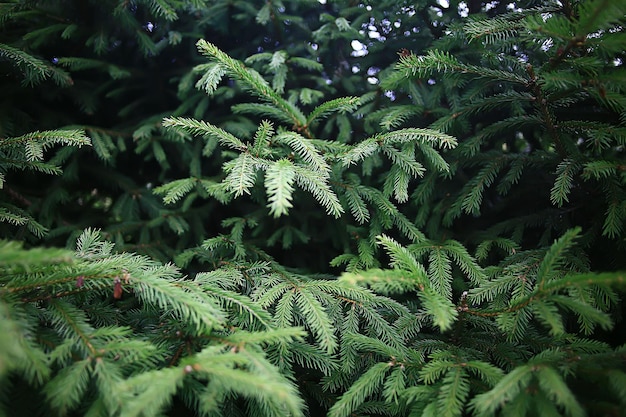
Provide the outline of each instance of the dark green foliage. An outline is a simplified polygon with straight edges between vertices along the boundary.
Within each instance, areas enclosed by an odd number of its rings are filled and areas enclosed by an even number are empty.
[[[626,405],[626,344],[622,319],[625,272],[626,164],[625,2],[621,0],[469,1],[226,1],[180,0],[24,1],[0,1],[0,338],[0,416],[448,416],[619,416]]]
[[[483,225],[503,237],[522,243],[520,238],[525,229],[544,229],[541,243],[575,225],[584,226],[590,242],[599,240],[601,250],[614,245],[600,236],[614,238],[621,235],[625,213],[621,207],[623,188],[622,174],[608,167],[622,164],[624,84],[622,57],[611,52],[624,40],[617,16],[624,16],[624,2],[590,1],[560,9],[549,5],[545,8],[512,13],[487,21],[475,17],[455,29],[460,35],[446,38],[440,50],[437,43],[424,55],[410,55],[402,58],[385,87],[397,88],[408,79],[431,77],[446,91],[446,100],[452,104],[449,113],[433,121],[431,126],[456,136],[463,143],[452,153],[467,181],[444,210],[443,223],[448,226],[464,214],[477,215],[496,220]],[[476,62],[473,47],[455,55],[450,50],[478,44],[481,56]],[[529,215],[529,209],[544,210],[544,221],[537,223]],[[516,202],[538,200],[536,206]],[[591,10],[596,10],[591,17],[581,17]],[[548,174],[539,177],[533,171]],[[518,224],[511,230],[512,220]]]

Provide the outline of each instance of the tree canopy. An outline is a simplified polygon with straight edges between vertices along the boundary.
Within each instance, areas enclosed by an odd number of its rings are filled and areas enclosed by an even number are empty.
[[[622,319],[626,255],[626,53],[626,0],[417,1],[289,0],[14,0],[0,2],[0,395],[0,416],[509,416],[619,416],[626,405],[626,343]]]

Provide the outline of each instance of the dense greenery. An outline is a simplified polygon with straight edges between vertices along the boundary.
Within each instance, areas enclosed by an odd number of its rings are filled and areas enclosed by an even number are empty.
[[[621,416],[626,406],[626,343],[622,318],[626,255],[626,52],[626,0],[427,1],[207,0],[11,0],[0,4],[0,416],[573,416]]]

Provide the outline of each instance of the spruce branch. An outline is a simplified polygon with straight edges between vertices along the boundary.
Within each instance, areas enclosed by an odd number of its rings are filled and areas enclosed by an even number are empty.
[[[255,303],[250,302],[250,299],[236,292],[217,288],[214,286],[202,286],[206,292],[223,306],[224,310],[230,309],[234,309],[238,317],[244,316],[245,319],[241,321],[248,324],[253,328],[252,324],[257,323],[267,329],[272,329],[273,327],[271,316],[264,310]],[[264,340],[269,343],[269,339],[263,336]]]
[[[21,50],[5,44],[0,43],[0,56],[11,61],[23,71],[24,75],[23,83],[27,85],[34,85],[39,83],[47,78],[51,75],[51,70],[48,64],[41,60]]]
[[[301,157],[312,170],[318,172],[325,177],[329,177],[330,167],[321,152],[317,147],[317,144],[303,137],[297,133],[291,132],[281,132],[272,139],[278,143],[283,143],[292,148],[297,155]]]
[[[15,306],[15,301],[0,292],[0,317],[2,321],[1,328],[6,331],[0,341],[0,378],[4,378],[11,372],[18,372],[24,375],[25,380],[34,385],[40,385],[49,380],[52,373],[48,354],[28,336],[32,330],[33,326],[25,312]]]
[[[203,70],[202,75],[200,79],[196,82],[195,87],[198,89],[203,89],[207,95],[213,94],[216,90],[223,77],[226,73],[226,68],[222,64],[218,63],[211,63],[196,67],[198,71]]]
[[[264,162],[247,152],[242,153],[234,160],[224,164],[224,170],[227,174],[224,183],[228,191],[234,194],[235,198],[245,194],[250,194],[250,190],[254,186],[256,178],[257,167]]]
[[[247,150],[247,145],[235,136],[228,132],[220,128],[209,123],[188,118],[178,117],[171,117],[163,119],[163,127],[170,127],[179,128],[195,136],[208,137],[212,137],[218,140],[221,145],[244,152]]]
[[[291,117],[282,110],[272,104],[258,103],[240,103],[232,106],[233,113],[242,114],[247,114],[254,115],[266,118],[270,118],[278,122],[288,125],[293,125],[293,121]],[[303,131],[303,133],[307,133]]]
[[[328,353],[333,353],[337,348],[337,340],[333,326],[321,302],[308,291],[297,291],[295,298],[295,303],[302,312],[307,318],[307,323],[320,346],[324,350]]]
[[[200,52],[205,55],[216,60],[225,67],[230,76],[242,82],[246,88],[250,90],[261,99],[273,104],[287,115],[293,124],[298,129],[304,129],[306,125],[306,119],[301,110],[278,95],[256,71],[245,67],[242,63],[230,57],[214,45],[204,40],[198,40],[197,45]]]
[[[435,325],[444,331],[450,328],[457,316],[457,309],[445,295],[438,292],[433,286],[429,280],[423,266],[417,262],[414,256],[405,248],[389,237],[383,235],[378,238],[379,243],[386,249],[396,270],[409,275],[408,277],[398,278],[398,272],[372,269],[368,271],[361,271],[353,273],[344,273],[342,279],[352,283],[381,286],[384,292],[401,292],[416,291],[419,299],[423,306],[424,310],[432,319]]]
[[[265,186],[269,202],[270,214],[277,218],[287,213],[289,209],[294,206],[291,203],[294,183],[296,174],[292,163],[287,159],[281,159],[273,164],[266,170],[265,177]]]
[[[344,167],[361,161],[382,149],[386,145],[405,144],[403,143],[414,142],[427,147],[432,147],[432,145],[445,149],[453,149],[457,144],[457,140],[452,136],[430,129],[408,128],[376,135],[366,139],[358,144],[340,157]],[[443,167],[440,162],[434,165]],[[445,171],[448,167],[444,161]]]
[[[326,210],[328,214],[337,218],[340,217],[344,210],[335,192],[333,191],[328,183],[328,178],[324,174],[305,167],[294,165],[296,173],[296,183],[305,190],[311,192],[316,199]]]
[[[513,300],[508,307],[500,309],[479,309],[471,308],[465,311],[469,314],[484,317],[493,317],[508,313],[514,313],[524,309],[536,300],[547,299],[553,298],[556,293],[569,287],[584,287],[592,285],[623,285],[626,279],[622,273],[576,273],[567,275],[565,277],[553,280],[549,283],[545,284],[541,290],[537,288],[528,295],[517,299]],[[604,322],[608,325],[610,323]]]
[[[326,117],[334,112],[343,113],[348,112],[352,112],[357,109],[360,104],[360,99],[357,97],[343,97],[335,99],[323,103],[315,107],[313,111],[307,116],[306,127],[311,126],[318,122],[322,118]]]
[[[566,384],[562,376],[552,367],[545,366],[539,368],[536,378],[538,379],[540,388],[544,391],[550,400],[560,407],[562,407],[569,416],[576,417],[582,417],[586,415],[586,413],[576,399],[575,395],[574,395]]]
[[[575,228],[568,231],[551,245],[544,257],[537,271],[536,284],[539,289],[542,289],[545,284],[553,277],[556,271],[562,271],[564,268],[565,256],[565,252],[573,246],[574,241],[581,232],[581,228]]]
[[[263,119],[255,133],[253,145],[250,151],[251,151],[253,155],[260,157],[266,156],[269,152],[267,148],[273,136],[274,132],[274,127],[272,123]]]
[[[165,204],[172,204],[180,200],[184,196],[190,192],[197,184],[199,180],[196,178],[184,178],[186,179],[175,180],[167,184],[165,184],[154,189],[155,194],[163,194],[163,200]]]
[[[489,19],[470,19],[463,27],[465,33],[470,37],[470,42],[476,39],[480,39],[489,44],[495,44],[506,40],[516,35],[518,30],[523,27],[519,17],[516,19],[510,19],[509,16],[502,16]]]
[[[525,85],[529,82],[528,78],[520,74],[471,65],[465,64],[459,61],[448,52],[435,50],[429,50],[425,55],[419,56],[412,54],[401,58],[396,67],[397,70],[402,71],[406,77],[414,77],[423,78],[428,76],[434,72],[464,74],[469,74],[479,78],[487,78],[493,81],[506,81],[517,84]]]
[[[470,381],[463,366],[457,366],[450,369],[442,380],[442,383],[437,400],[437,404],[442,416],[447,416],[454,417],[462,415],[470,390]]]
[[[31,132],[18,137],[4,138],[0,143],[0,148],[12,147],[19,144],[27,147],[26,152],[29,161],[42,160],[44,151],[55,144],[62,144],[68,146],[81,146],[85,145],[89,146],[91,143],[83,130],[58,129],[60,130],[39,131]]]
[[[337,403],[332,406],[328,415],[331,417],[348,417],[359,406],[364,403],[368,396],[372,395],[383,383],[383,380],[391,368],[389,364],[385,362],[375,364],[371,367],[353,383],[349,390],[342,395]]]
[[[517,367],[502,378],[493,389],[485,393],[480,394],[470,401],[470,408],[474,410],[480,416],[485,416],[494,415],[498,408],[511,401],[525,389],[526,389],[532,378],[533,367],[527,364]]]
[[[370,218],[370,213],[363,199],[359,193],[352,187],[346,187],[344,191],[343,197],[347,200],[347,205],[349,208],[352,215],[359,224],[366,223]]]

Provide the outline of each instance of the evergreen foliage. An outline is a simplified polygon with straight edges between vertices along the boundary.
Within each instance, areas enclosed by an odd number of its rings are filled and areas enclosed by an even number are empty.
[[[626,405],[626,344],[623,317],[626,186],[624,150],[626,134],[625,0],[436,1],[250,1],[156,0],[118,1],[8,0],[0,3],[0,198],[0,416],[442,416],[620,416]]]

